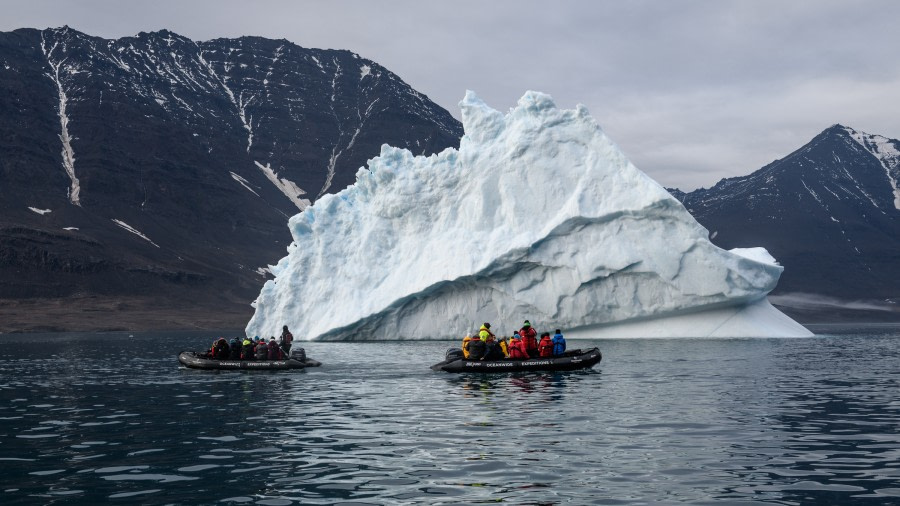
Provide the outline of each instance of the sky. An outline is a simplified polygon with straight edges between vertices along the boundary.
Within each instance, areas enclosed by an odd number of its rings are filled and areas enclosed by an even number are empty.
[[[900,138],[900,28],[900,2],[891,0],[617,0],[430,0],[252,0],[155,0],[151,2],[96,0],[0,0],[0,31],[68,25],[88,34],[112,39],[165,28],[197,41],[251,35],[288,40],[304,47],[347,49],[381,64],[459,118],[458,101],[471,89],[496,110],[508,111],[528,89],[549,93],[563,109],[583,103],[604,130],[639,168],[665,186],[686,190],[710,186],[722,178],[745,175],[788,154],[834,123],[892,138]]]

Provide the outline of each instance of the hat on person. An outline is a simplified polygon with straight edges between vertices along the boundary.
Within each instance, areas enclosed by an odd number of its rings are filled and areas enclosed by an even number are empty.
[[[491,327],[490,323],[486,322],[485,321],[484,326],[485,328],[490,329]]]
[[[531,326],[530,322],[527,320],[525,320],[524,323],[524,327],[528,327]]]

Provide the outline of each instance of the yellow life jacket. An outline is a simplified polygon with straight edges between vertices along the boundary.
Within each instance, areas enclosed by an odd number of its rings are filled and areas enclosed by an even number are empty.
[[[472,340],[471,336],[468,335],[463,338],[462,344],[462,348],[464,359],[468,359],[469,357],[469,353],[467,345]]]

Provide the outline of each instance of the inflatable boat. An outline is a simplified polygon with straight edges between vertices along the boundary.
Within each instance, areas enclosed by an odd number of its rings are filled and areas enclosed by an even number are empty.
[[[320,366],[321,362],[305,357],[305,353],[297,353],[301,350],[294,350],[290,359],[281,360],[221,360],[208,358],[205,352],[185,351],[181,352],[178,357],[179,362],[189,368],[209,370],[286,370]]]
[[[589,368],[601,361],[602,355],[598,348],[593,348],[586,350],[570,350],[559,356],[534,358],[523,360],[504,359],[487,361],[483,360],[468,360],[463,358],[462,349],[453,348],[448,351],[445,360],[430,367],[434,371],[457,372],[484,372],[488,373],[499,372],[532,371],[568,371]]]

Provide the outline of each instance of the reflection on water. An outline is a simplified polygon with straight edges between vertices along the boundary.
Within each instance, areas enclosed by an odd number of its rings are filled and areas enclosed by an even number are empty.
[[[431,372],[427,366],[440,360],[450,343],[307,343],[308,354],[324,363],[324,367],[296,372],[203,372],[178,367],[177,351],[205,347],[211,339],[194,334],[139,335],[97,334],[0,337],[0,472],[4,504],[99,503],[119,500],[142,503],[309,504],[463,504],[501,501],[515,504],[752,503],[759,504],[900,504],[900,401],[896,399],[900,334],[894,326],[828,330],[831,334],[815,339],[771,340],[612,340],[576,344],[601,347],[605,359],[592,370],[561,373],[452,374]]]

